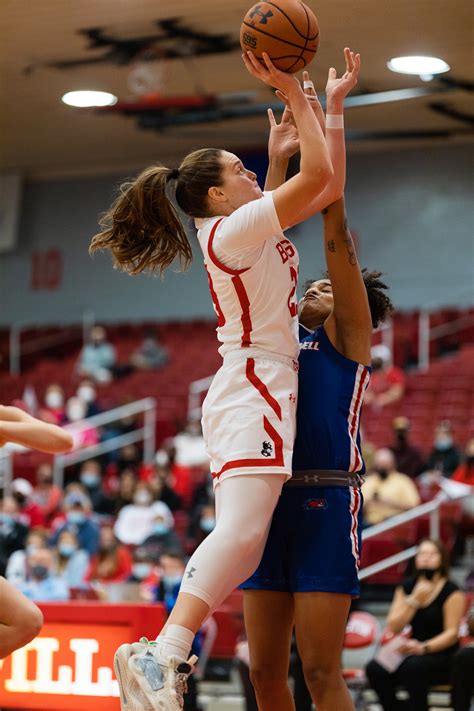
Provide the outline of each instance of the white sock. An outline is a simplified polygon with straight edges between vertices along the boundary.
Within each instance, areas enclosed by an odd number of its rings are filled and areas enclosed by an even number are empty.
[[[185,660],[188,659],[195,634],[190,630],[182,626],[173,624],[168,624],[165,634],[159,635],[156,639],[158,647],[159,656],[165,659],[173,655]]]

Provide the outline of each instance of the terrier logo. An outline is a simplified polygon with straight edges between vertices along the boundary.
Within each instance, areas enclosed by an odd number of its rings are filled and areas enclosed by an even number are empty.
[[[273,447],[271,443],[266,441],[265,440],[262,444],[262,448],[261,453],[264,457],[268,457],[272,456],[273,452]]]

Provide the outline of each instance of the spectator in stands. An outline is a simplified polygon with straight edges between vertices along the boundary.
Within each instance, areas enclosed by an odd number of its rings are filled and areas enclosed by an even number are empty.
[[[130,360],[130,364],[133,368],[140,369],[157,369],[166,365],[169,359],[167,351],[159,342],[157,336],[152,330],[148,330],[144,335],[144,339],[141,345],[132,355]]]
[[[444,477],[450,477],[460,464],[461,457],[460,453],[453,440],[452,428],[448,421],[442,421],[436,426],[434,445],[426,465],[426,469],[439,471]]]
[[[70,530],[75,534],[81,548],[85,550],[91,556],[95,554],[98,548],[99,542],[99,526],[91,517],[91,502],[85,493],[80,492],[76,489],[67,494],[64,500],[65,521],[56,531],[52,536],[51,543],[56,546],[59,537],[64,530]]]
[[[4,575],[9,557],[17,550],[24,549],[28,532],[28,528],[21,520],[19,506],[16,500],[11,497],[5,497],[0,503],[0,575]]]
[[[405,375],[401,369],[392,365],[392,355],[389,348],[382,344],[374,346],[371,350],[372,362],[372,372],[369,386],[365,394],[364,401],[365,405],[369,405],[375,410],[380,410],[387,406],[395,403],[401,400],[405,391]]]
[[[117,465],[119,472],[126,468],[131,468],[136,471],[137,471],[142,459],[140,452],[136,444],[129,444],[120,449]],[[131,423],[131,430],[124,423],[124,419],[120,423],[120,432],[124,434],[130,431],[134,429],[136,423],[134,419]]]
[[[103,383],[110,382],[113,377],[113,370],[116,360],[115,348],[107,341],[105,329],[100,326],[96,326],[91,329],[88,342],[82,348],[76,368],[79,375],[83,377],[91,378],[96,382]]]
[[[148,479],[150,490],[155,501],[162,501],[168,506],[171,511],[175,511],[182,508],[182,503],[181,498],[173,489],[170,484],[171,473],[168,467],[155,464],[151,469]]]
[[[100,414],[101,410],[97,400],[97,394],[94,381],[88,378],[80,382],[76,391],[76,396],[86,404],[86,412],[85,416],[88,418]]]
[[[130,545],[141,545],[148,536],[152,534],[153,522],[156,516],[152,506],[152,496],[146,481],[141,481],[137,483],[132,504],[126,505],[120,511],[115,526],[115,533],[121,542]]]
[[[69,429],[74,441],[74,445],[76,449],[94,445],[99,442],[99,433],[97,429],[84,421],[87,413],[87,404],[78,397],[74,396],[69,398],[66,404],[66,414],[69,425]]]
[[[32,494],[31,499],[33,503],[37,504],[45,521],[45,525],[49,526],[53,518],[59,511],[62,500],[63,494],[62,490],[53,484],[53,470],[51,464],[47,463],[43,463],[38,468],[36,474],[36,485]]]
[[[173,438],[174,458],[174,463],[179,466],[196,467],[209,467],[209,458],[207,454],[203,438],[200,419],[196,418],[190,418],[187,422],[183,431],[179,433]]]
[[[131,468],[124,468],[121,473],[119,480],[117,496],[115,500],[115,513],[117,513],[124,507],[132,503],[134,497],[137,484],[137,473]]]
[[[89,556],[87,552],[79,547],[79,543],[77,537],[73,531],[64,529],[57,540],[56,575],[65,581],[68,588],[78,588],[84,586],[85,582],[85,578],[89,565]]]
[[[410,422],[408,418],[404,416],[399,416],[394,418],[392,425],[394,441],[390,448],[394,454],[398,471],[403,472],[413,479],[417,477],[424,469],[424,459],[419,449],[411,444],[409,438]]]
[[[81,467],[79,477],[81,484],[84,486],[91,501],[93,510],[98,514],[105,515],[111,515],[114,513],[115,503],[111,498],[104,493],[102,486],[102,468],[100,464],[97,460],[86,460]]]
[[[131,573],[127,581],[130,582],[136,582],[157,585],[159,581],[159,577],[156,572],[156,561],[144,547],[139,547],[134,550],[132,558],[132,568]]]
[[[132,560],[131,555],[127,547],[121,544],[117,539],[111,526],[103,526],[100,532],[100,540],[98,552],[91,560],[89,569],[86,575],[86,582],[114,583],[126,581],[130,576],[132,568]]]
[[[195,510],[192,523],[189,532],[190,536],[196,543],[197,546],[204,540],[215,527],[216,523],[215,512],[215,505],[213,500],[210,500],[210,502]]]
[[[474,486],[474,437],[471,437],[468,441],[465,447],[463,460],[455,470],[451,478],[456,481],[473,486]]]
[[[66,422],[65,402],[64,391],[60,385],[56,384],[51,384],[46,389],[44,397],[44,406],[40,410],[38,414],[41,419],[51,424],[62,425]]]
[[[28,480],[22,478],[18,478],[13,480],[11,487],[11,494],[18,504],[19,508],[19,512],[21,519],[29,528],[44,527],[45,520],[40,508],[35,502],[33,496],[33,487]]]
[[[152,509],[154,516],[151,523],[151,532],[143,542],[142,546],[148,552],[155,562],[158,562],[162,554],[168,550],[173,550],[178,552],[182,552],[182,545],[174,529],[174,520],[170,510],[166,504],[160,500],[152,504]]]
[[[373,470],[361,488],[364,498],[364,520],[366,524],[375,524],[420,504],[420,496],[414,483],[407,475],[397,471],[393,452],[388,449],[378,449],[374,456]]]
[[[47,532],[40,529],[36,529],[29,532],[25,542],[25,548],[17,550],[9,557],[5,576],[10,583],[16,585],[25,581],[27,577],[27,557],[38,550],[47,547],[48,536]]]
[[[27,563],[28,575],[26,580],[18,585],[21,592],[29,599],[35,601],[64,601],[69,599],[69,590],[66,582],[54,573],[55,561],[53,553],[49,548],[43,548],[35,551],[27,557]]]
[[[448,577],[448,565],[446,551],[438,541],[426,539],[419,544],[415,560],[416,574],[396,589],[392,604],[387,617],[387,626],[395,634],[399,634],[407,624],[412,626],[411,639],[400,640],[398,651],[401,657],[399,666],[389,672],[376,658],[369,663],[366,672],[372,688],[376,691],[384,711],[393,711],[398,708],[396,697],[396,687],[401,685],[408,691],[410,699],[404,707],[409,711],[428,711],[427,696],[430,685],[449,683],[454,655],[458,649],[459,628],[465,605],[464,595]]]
[[[472,643],[458,650],[454,655],[453,664],[452,683],[453,687],[451,697],[454,711],[469,711],[471,707],[471,702],[474,698],[474,643]],[[470,609],[467,620],[469,635],[474,639],[474,602]]]

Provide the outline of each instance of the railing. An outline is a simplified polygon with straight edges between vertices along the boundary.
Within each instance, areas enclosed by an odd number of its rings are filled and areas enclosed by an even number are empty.
[[[420,370],[424,370],[428,369],[430,361],[430,346],[431,342],[444,336],[451,335],[474,325],[474,316],[470,314],[465,315],[458,318],[453,321],[431,328],[430,325],[430,312],[427,310],[422,310],[419,315],[418,330],[418,346],[419,350],[418,359],[418,366]]]
[[[66,331],[36,338],[22,345],[21,342],[21,332],[31,327],[31,325],[18,323],[11,326],[9,337],[9,365],[10,375],[19,375],[21,372],[21,356],[53,348],[60,344],[78,339],[78,335]],[[83,313],[81,320],[81,333],[82,343],[86,342],[90,330],[93,326],[95,321],[94,313]],[[64,328],[70,331],[71,325],[65,323]]]
[[[443,503],[449,500],[461,499],[472,494],[469,489],[461,485],[458,488],[459,493],[454,493],[451,485],[451,492],[442,491],[432,500],[398,515],[389,518],[364,530],[361,537],[363,542],[380,534],[395,528],[410,521],[416,520],[428,513],[430,522],[429,528],[430,538],[438,541],[440,537],[440,508]],[[415,545],[364,568],[359,571],[359,579],[363,580],[399,563],[410,559],[416,555],[418,547]]]
[[[213,375],[195,381],[190,384],[188,394],[188,419],[195,419],[200,417],[202,408],[201,401],[202,393],[207,392],[214,377]]]
[[[67,466],[93,458],[136,442],[143,441],[143,460],[146,464],[152,461],[156,450],[155,443],[156,439],[155,434],[157,414],[157,407],[155,398],[145,398],[66,426],[65,429],[71,432],[73,436],[78,436],[85,431],[118,421],[129,416],[144,413],[143,426],[131,431],[90,446],[80,448],[68,453],[55,455],[53,464],[54,478],[54,483],[62,489],[64,481],[64,470]],[[14,451],[29,451],[24,448],[8,445],[0,450],[0,484],[3,480],[3,488],[8,491],[13,476],[12,457]]]

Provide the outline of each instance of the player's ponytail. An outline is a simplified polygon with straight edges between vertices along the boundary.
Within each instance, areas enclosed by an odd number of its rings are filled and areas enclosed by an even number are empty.
[[[110,249],[115,267],[132,275],[145,271],[158,271],[162,273],[178,256],[182,270],[189,266],[192,260],[192,249],[184,227],[175,208],[168,195],[169,183],[176,181],[176,199],[182,210],[192,217],[209,217],[207,195],[210,186],[221,185],[220,149],[204,149],[195,152],[186,157],[179,168],[172,170],[163,166],[155,166],[146,169],[133,180],[122,185],[118,196],[110,208],[100,220],[101,231],[93,237],[89,252]]]

